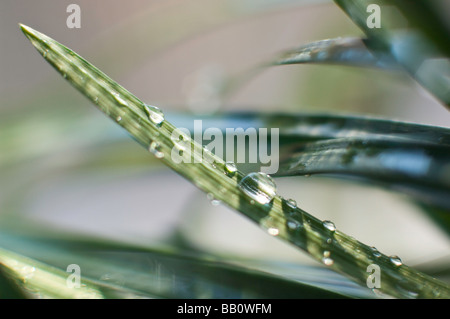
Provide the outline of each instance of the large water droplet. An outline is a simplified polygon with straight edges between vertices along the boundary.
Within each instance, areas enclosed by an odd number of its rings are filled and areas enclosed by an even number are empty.
[[[239,183],[239,187],[251,198],[261,204],[266,204],[272,201],[276,194],[276,186],[274,182],[270,176],[261,172],[254,172],[245,176]]]
[[[160,159],[164,157],[164,153],[162,152],[161,151],[161,147],[159,143],[155,141],[153,141],[150,143],[149,150],[150,152],[155,155],[155,157]]]
[[[269,235],[274,236],[280,235],[279,234],[279,230],[276,228],[268,228],[268,231]]]
[[[161,125],[165,118],[164,119],[164,114],[158,107],[150,105],[145,104],[144,107],[145,110],[150,121],[159,126]]]
[[[326,220],[324,221],[323,222],[323,226],[330,231],[333,232],[336,230],[335,224],[333,222]]]
[[[389,258],[390,262],[396,266],[397,266],[397,267],[402,265],[402,260],[397,256],[390,256]]]
[[[237,168],[234,162],[229,161],[227,162],[226,162],[224,167],[225,173],[228,176],[232,176],[237,172]]]

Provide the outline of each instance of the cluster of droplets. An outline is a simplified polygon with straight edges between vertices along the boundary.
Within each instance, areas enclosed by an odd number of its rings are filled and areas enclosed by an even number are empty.
[[[327,250],[326,249],[323,253],[322,263],[327,266],[330,266],[334,264],[334,261],[331,257],[331,252]]]

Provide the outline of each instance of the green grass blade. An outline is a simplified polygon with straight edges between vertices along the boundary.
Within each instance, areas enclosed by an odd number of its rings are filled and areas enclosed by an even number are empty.
[[[70,293],[74,293],[89,289],[93,293],[91,297],[112,298],[132,293],[137,297],[208,298],[345,298],[344,295],[333,292],[259,271],[244,268],[211,258],[207,260],[195,255],[184,254],[177,250],[161,250],[88,240],[71,240],[20,236],[2,233],[0,238],[4,244],[0,251],[0,260],[4,260],[26,288],[31,289],[40,294],[50,294],[52,282],[36,278],[47,274],[58,275],[61,287],[57,291],[60,295],[54,297],[70,297]],[[66,272],[67,266],[75,262],[79,267],[85,289],[68,288],[65,282],[70,273]],[[39,271],[46,271],[42,275]]]
[[[450,211],[450,179],[446,170],[450,162],[450,148],[446,147],[420,143],[412,141],[408,142],[392,139],[376,139],[344,138],[304,143],[290,143],[280,150],[280,168],[276,175],[281,176],[318,174],[337,174],[343,176],[359,178],[371,183],[380,183],[392,189],[400,191],[425,204],[433,205]]]
[[[227,175],[224,161],[208,151],[202,151],[202,147],[187,136],[183,139],[185,149],[192,149],[194,159],[199,159],[200,163],[175,163],[171,158],[171,150],[180,148],[179,141],[173,141],[171,137],[175,127],[166,120],[157,124],[149,118],[144,103],[74,52],[50,38],[28,27],[22,26],[22,30],[48,62],[54,66],[71,84],[92,101],[106,114],[124,128],[142,145],[147,148],[157,142],[157,157],[164,163],[196,185],[200,189],[251,219],[271,234],[291,243],[305,251],[314,258],[334,270],[344,274],[363,286],[366,285],[368,275],[366,271],[368,266],[375,263],[380,267],[383,278],[381,291],[394,297],[407,298],[417,297],[424,298],[450,298],[450,289],[448,285],[393,260],[388,256],[375,254],[372,248],[337,230],[332,229],[325,223],[297,207],[291,207],[285,199],[277,195],[268,203],[264,205],[254,201],[239,185],[244,175],[238,171],[232,176]]]
[[[392,56],[395,61],[406,69],[418,82],[432,93],[446,105],[450,106],[449,76],[450,72],[450,51],[448,43],[450,36],[450,31],[438,12],[436,1],[426,0],[409,1],[405,0],[388,1],[384,0],[362,0],[358,1],[348,0],[334,0],[364,32],[370,41],[370,49],[376,52],[381,51]],[[367,7],[372,4],[379,5],[381,14],[381,28],[368,28],[367,19],[370,15],[367,11]]]
[[[450,148],[450,128],[376,118],[366,116],[296,113],[274,113],[266,114],[258,112],[224,112],[211,115],[198,115],[194,116],[190,114],[176,113],[170,115],[171,119],[179,126],[187,128],[193,132],[193,119],[199,119],[203,120],[203,129],[210,127],[220,128],[224,133],[227,128],[235,128],[240,127],[245,130],[250,127],[259,128],[279,128],[280,143],[287,142],[291,139],[295,142],[304,142],[318,140],[357,137],[363,139],[393,139],[408,142],[438,145]]]
[[[278,65],[314,63],[321,64],[339,64],[353,66],[370,67],[393,70],[401,69],[394,59],[390,55],[379,52],[376,54],[372,53],[366,46],[367,39],[353,38],[337,38],[318,41],[306,44],[296,49],[287,51],[279,56],[272,64]]]

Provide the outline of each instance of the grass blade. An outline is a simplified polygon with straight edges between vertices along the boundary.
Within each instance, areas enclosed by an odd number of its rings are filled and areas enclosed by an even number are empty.
[[[180,140],[172,140],[172,134],[176,128],[166,120],[162,121],[155,119],[155,110],[149,113],[144,103],[88,62],[69,49],[50,38],[26,26],[21,26],[23,31],[44,58],[60,72],[71,84],[92,101],[106,114],[124,128],[142,145],[147,148],[153,145],[153,150],[157,146],[157,157],[164,163],[196,185],[200,189],[251,219],[272,234],[297,246],[331,269],[341,272],[365,287],[368,274],[366,270],[369,265],[377,262],[383,274],[383,285],[379,290],[394,297],[407,298],[417,297],[426,298],[450,298],[450,289],[448,285],[415,270],[385,255],[375,255],[372,248],[337,230],[332,230],[323,222],[297,207],[291,207],[286,200],[277,195],[267,204],[262,204],[252,201],[250,196],[238,185],[244,176],[239,170],[232,176],[227,176],[224,161],[208,151],[187,136],[183,137],[184,149],[192,149],[192,158],[199,160],[192,163],[175,163],[170,157],[172,149],[180,149]],[[296,227],[290,227],[292,219]]]
[[[194,255],[184,254],[177,250],[167,250],[144,248],[112,243],[107,243],[91,240],[85,241],[19,236],[9,233],[3,233],[0,237],[4,243],[0,249],[0,260],[4,260],[12,271],[16,271],[18,278],[27,277],[24,286],[44,295],[51,293],[52,283],[38,278],[44,278],[46,274],[56,275],[61,287],[56,290],[60,295],[53,297],[74,298],[69,293],[92,292],[85,297],[107,298],[115,298],[123,296],[170,298],[325,298],[345,298],[344,295],[266,273],[230,264],[223,261],[210,258],[206,260]],[[80,268],[85,289],[68,289],[65,282],[70,273],[66,273],[67,266],[75,261]],[[32,276],[22,270],[33,268]]]
[[[367,39],[353,38],[337,38],[311,42],[296,49],[287,51],[279,56],[272,64],[277,65],[312,63],[327,64],[340,64],[354,66],[371,67],[394,70],[400,68],[396,61],[389,55],[382,52],[375,54],[368,50],[366,46]]]
[[[406,69],[418,82],[432,93],[446,105],[450,106],[449,76],[450,72],[450,50],[447,42],[450,37],[450,31],[440,16],[435,1],[427,0],[410,1],[406,0],[389,1],[383,0],[363,0],[359,1],[345,0],[334,0],[364,32],[370,41],[370,49],[376,52],[381,51],[392,56],[395,61]],[[366,22],[369,15],[367,9],[369,5],[379,5],[381,13],[381,28],[370,28]]]
[[[426,204],[437,206],[450,211],[450,204],[448,200],[450,196],[450,180],[446,170],[450,161],[450,149],[446,147],[418,143],[384,139],[378,140],[354,138],[339,139],[302,143],[291,143],[280,151],[280,168],[276,175],[283,176],[317,174],[329,174],[361,178],[371,183],[380,183],[392,189],[408,194],[413,198]]]

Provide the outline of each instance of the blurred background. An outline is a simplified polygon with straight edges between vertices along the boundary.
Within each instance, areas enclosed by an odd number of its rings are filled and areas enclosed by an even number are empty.
[[[282,66],[268,68],[245,83],[229,96],[222,98],[217,89],[220,83],[274,57],[279,53],[312,41],[343,36],[362,36],[361,32],[333,1],[243,0],[173,0],[159,1],[77,0],[81,10],[81,29],[68,29],[66,7],[74,1],[16,1],[0,1],[0,194],[0,221],[2,229],[26,235],[49,234],[57,238],[95,238],[132,244],[143,247],[168,247],[177,243],[212,256],[289,277],[296,277],[296,265],[322,267],[300,251],[270,236],[244,217],[222,205],[213,206],[205,195],[187,181],[159,163],[58,75],[36,51],[19,29],[18,23],[23,23],[53,38],[77,52],[145,102],[160,107],[169,121],[177,111],[199,114],[217,111],[299,112],[357,114],[449,127],[450,121],[448,111],[405,74],[371,69],[340,66],[310,65]],[[279,195],[295,199],[300,207],[318,218],[332,220],[340,230],[388,255],[399,255],[406,264],[420,267],[432,262],[445,268],[450,262],[448,237],[402,195],[365,185],[314,176],[276,179]]]

